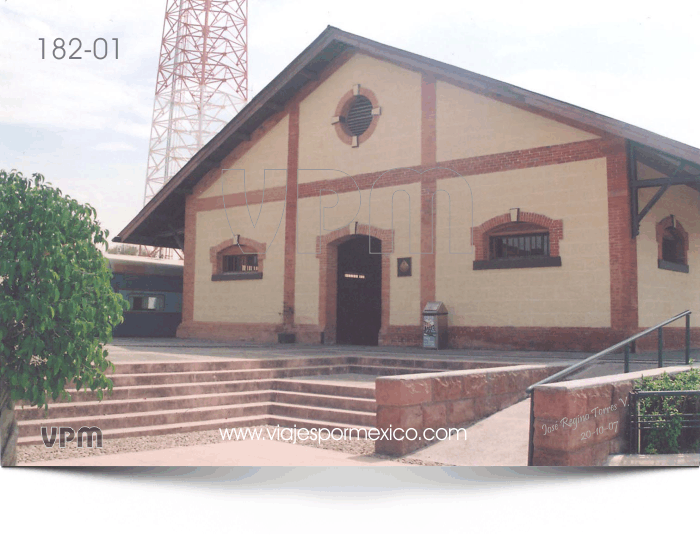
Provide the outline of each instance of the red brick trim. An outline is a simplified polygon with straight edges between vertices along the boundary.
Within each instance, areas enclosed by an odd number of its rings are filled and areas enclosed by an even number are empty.
[[[680,350],[685,348],[685,327],[670,327],[668,326],[663,328],[663,344],[664,350]],[[651,351],[658,351],[658,331],[654,331],[648,335],[636,340],[636,352]],[[691,327],[690,331],[691,337],[691,348],[700,348],[700,327]],[[684,326],[685,318],[671,325]],[[645,328],[640,327],[638,331],[643,331]]]
[[[285,211],[284,279],[283,288],[283,322],[286,329],[292,330],[294,325],[295,291],[296,245],[297,221],[297,198],[295,194],[298,184],[299,134],[299,105],[295,104],[290,112],[288,143],[287,180],[287,191]]]
[[[423,74],[422,78],[421,95],[421,165],[428,165],[434,164],[438,161],[436,157],[437,153],[436,139],[437,137],[436,116],[436,91],[435,76],[428,74]]]
[[[489,260],[489,238],[491,234],[498,231],[502,226],[512,222],[510,213],[506,213],[501,215],[491,218],[479,226],[472,228],[472,243],[475,247],[475,260],[480,261]],[[555,257],[559,256],[559,242],[563,237],[563,220],[555,220],[544,215],[529,212],[519,211],[518,222],[530,223],[549,230],[550,252],[550,256]]]
[[[628,175],[628,164],[625,140],[617,140],[607,158],[608,214],[610,270],[611,329],[622,330],[626,337],[637,331],[638,325],[638,284],[636,239],[632,238],[631,221],[631,202]]]
[[[321,334],[322,332],[318,324],[295,324],[294,327],[295,339],[297,344],[312,344],[317,345],[322,343]]]
[[[386,251],[388,244],[394,245],[394,231],[357,223],[354,235],[348,226],[316,237],[316,249],[320,267],[319,284],[319,327],[323,335],[325,344],[332,344],[336,343],[337,311],[337,272],[338,246],[356,235],[372,236],[379,239],[382,243],[382,252]],[[390,313],[390,296],[391,256],[387,254],[382,254],[381,313],[381,326],[379,334],[379,345],[383,344],[383,336],[389,327]]]
[[[335,117],[346,117],[355,96],[353,90],[349,90],[340,100],[335,110]],[[352,135],[347,128],[343,121],[334,124],[336,134],[342,142],[348,145],[352,145]],[[369,126],[365,132],[358,137],[358,144],[364,143],[375,131],[381,115],[373,115]],[[374,92],[360,85],[358,94],[363,96],[369,99],[374,109],[380,107],[379,102]]]
[[[660,221],[656,226],[656,238],[658,245],[658,259],[663,260],[662,248],[663,236],[666,229],[670,227],[674,228],[680,236],[683,242],[683,263],[687,264],[689,245],[689,236],[682,225],[675,216],[670,215]]]
[[[194,292],[195,270],[196,240],[196,226],[197,212],[194,206],[194,195],[188,195],[185,200],[185,223],[184,246],[183,251],[184,255],[183,278],[183,296],[182,317],[183,323],[193,321],[194,317]],[[179,338],[179,327],[176,334]]]
[[[422,325],[391,325],[384,333],[380,340],[380,345],[395,346],[404,346],[409,347],[422,345],[423,336]]]
[[[427,301],[435,301],[436,277],[436,243],[435,222],[437,218],[437,204],[434,198],[437,188],[437,179],[435,175],[428,172],[420,175],[421,185],[421,239],[420,262],[420,302],[419,316]],[[421,163],[424,168],[436,164],[436,89],[434,76],[427,74],[423,74],[421,88]]]
[[[437,187],[436,178],[421,176],[421,243],[420,266],[420,298],[419,321],[421,313],[427,302],[435,300],[436,284],[436,255],[437,239],[434,222],[437,218],[437,204],[434,198]]]
[[[599,351],[619,342],[628,336],[627,331],[608,328],[570,327],[525,327],[503,326],[448,326],[448,348],[455,348],[548,351],[571,351],[594,352]],[[419,346],[423,343],[421,326],[405,325],[400,326],[392,325],[384,336],[382,344],[397,346]],[[700,338],[700,328],[697,334]]]
[[[421,165],[414,169],[390,169],[353,176],[351,181],[348,177],[299,184],[298,198],[318,197],[321,190],[331,189],[339,194],[372,188],[377,180],[384,175],[377,187],[392,187],[432,179],[454,178],[454,171],[463,176],[484,174],[588,160],[607,157],[610,152],[616,149],[610,139],[599,139],[511,152],[439,162],[437,166],[449,169],[435,169],[435,165]],[[224,208],[224,198],[226,207],[245,206],[245,193],[226,194],[228,195],[195,200],[196,210],[215,210]],[[277,187],[265,190],[265,201],[278,201],[285,199],[285,187]],[[249,203],[256,203],[262,200],[262,189],[247,193]]]
[[[287,194],[287,190],[283,185],[278,187],[267,188],[264,190],[255,190],[248,192],[244,192],[215,196],[197,199],[193,199],[192,203],[196,211],[222,210],[237,207],[255,205],[264,202],[269,203],[274,202],[285,201]],[[289,195],[293,195],[292,191]]]
[[[233,255],[249,253],[253,253],[257,254],[258,260],[258,271],[263,273],[263,264],[267,247],[266,243],[262,243],[246,237],[240,236],[238,245],[231,239],[226,240],[210,248],[210,261],[212,265],[212,275],[217,275],[222,273],[222,260],[224,255]]]

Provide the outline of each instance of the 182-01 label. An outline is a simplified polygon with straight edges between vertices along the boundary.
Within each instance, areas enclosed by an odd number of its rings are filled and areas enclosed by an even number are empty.
[[[67,42],[61,37],[53,39],[53,50],[50,49],[51,45],[49,44],[49,57],[59,60],[66,58],[71,59],[84,59],[80,54],[91,54],[95,59],[102,60],[113,55],[114,59],[118,59],[118,38],[112,38],[112,48],[106,38],[96,38],[91,45],[87,44],[85,49],[80,38],[72,38]],[[41,43],[41,59],[47,59],[47,48],[45,38],[38,38]]]

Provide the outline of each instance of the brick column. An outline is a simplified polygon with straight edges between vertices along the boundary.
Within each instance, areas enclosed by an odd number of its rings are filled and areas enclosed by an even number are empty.
[[[435,256],[436,246],[434,223],[437,216],[436,212],[437,206],[432,202],[436,189],[436,179],[434,175],[430,177],[425,171],[421,178],[421,220],[420,291],[420,312],[427,302],[435,300],[436,260]],[[436,165],[436,82],[434,76],[429,74],[423,74],[421,89],[421,163],[423,167]]]
[[[295,288],[296,242],[297,218],[298,155],[299,137],[299,103],[294,103],[290,109],[289,118],[288,147],[287,174],[287,191],[285,209],[285,238],[284,269],[283,304],[283,320],[285,332],[291,330],[294,324]]]
[[[631,334],[638,329],[638,293],[636,240],[632,238],[631,221],[631,201],[628,174],[628,160],[625,141],[620,140],[609,147],[607,159],[608,199],[610,274],[611,328]]]

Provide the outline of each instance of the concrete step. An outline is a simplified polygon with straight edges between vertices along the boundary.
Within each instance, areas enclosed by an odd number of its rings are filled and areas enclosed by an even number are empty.
[[[376,413],[376,401],[364,398],[355,398],[344,396],[332,396],[307,393],[301,393],[278,391],[274,391],[272,401],[278,404],[288,404],[356,411]]]
[[[393,367],[370,365],[349,365],[349,372],[352,373],[379,376],[386,376],[410,374],[415,374],[433,372],[440,372],[440,369],[412,367]]]
[[[270,390],[309,393],[324,395],[349,397],[375,400],[375,393],[373,384],[367,385],[354,385],[347,383],[342,384],[322,381],[271,378],[259,380],[209,381],[205,382],[124,386],[114,388],[111,394],[105,394],[105,400],[114,400],[137,399],[177,396],[186,396],[192,394],[226,393],[248,391]],[[69,391],[71,396],[71,402],[57,400],[50,403],[50,407],[56,406],[67,403],[86,402],[97,402],[95,394],[90,391]]]
[[[375,391],[374,384],[368,385],[354,385],[347,383],[343,383],[325,382],[321,381],[317,382],[307,380],[275,379],[272,387],[277,391],[284,391],[308,393],[335,396],[342,396],[356,398],[362,398],[375,400]]]
[[[307,419],[352,425],[371,426],[376,426],[376,414],[372,412],[355,411],[300,405],[271,403],[269,406],[269,413],[276,416],[300,419]]]
[[[381,356],[383,357],[356,357],[350,358],[348,362],[354,366],[376,366],[394,368],[411,368],[425,370],[463,370],[481,368],[489,368],[494,366],[494,362],[481,362],[437,359],[433,357],[419,358],[402,358],[398,357],[394,358]]]
[[[100,428],[104,438],[133,437],[270,424],[284,426],[335,428],[373,428],[376,420],[376,405],[373,382],[330,381],[324,376],[332,374],[348,374],[354,366],[344,357],[334,358],[300,358],[150,363],[120,363],[110,377],[114,383],[113,391],[100,403],[92,392],[71,392],[72,401],[56,401],[50,405],[49,413],[45,415],[43,409],[17,406],[20,438],[18,445],[42,444],[41,427],[68,427],[76,431],[83,426]],[[399,373],[397,367],[368,366],[362,368],[364,374]],[[401,368],[401,373],[426,371],[420,368]],[[320,377],[317,382],[306,377]]]
[[[348,372],[348,365],[332,366],[297,367],[281,369],[273,368],[213,371],[191,372],[177,372],[134,374],[115,374],[110,376],[113,382],[114,387],[119,387],[141,385],[153,385],[226,381],[279,378],[286,377],[335,374],[344,374]]]
[[[125,428],[138,428],[187,422],[206,421],[232,418],[256,416],[268,413],[269,403],[236,404],[230,405],[188,409],[189,408],[110,415],[93,415],[65,418],[29,420],[19,422],[19,437],[41,436],[41,427],[70,427],[77,431],[81,426],[98,427],[103,431]]]
[[[121,400],[105,400],[101,402],[82,402],[57,404],[50,407],[47,416],[42,408],[26,408],[16,410],[17,419],[22,421],[67,419],[85,416],[95,416],[136,413],[167,410],[185,409],[253,403],[272,402],[275,392],[266,389],[265,391],[250,391],[227,393],[193,394],[184,396],[177,396]]]
[[[257,359],[220,359],[209,361],[138,362],[124,362],[116,363],[114,374],[141,374],[191,372],[208,372],[230,370],[263,369],[276,368],[290,368],[343,365],[348,362],[342,357],[301,357],[297,358]]]
[[[268,391],[247,391],[235,393],[218,393],[122,400],[107,400],[100,402],[63,403],[51,406],[47,416],[42,408],[27,408],[15,410],[19,421],[39,421],[44,422],[49,420],[68,419],[90,416],[94,417],[121,414],[128,414],[181,409],[191,409],[207,407],[269,402],[280,404],[287,404],[374,413],[376,409],[376,402],[371,399],[289,392]]]
[[[182,383],[167,385],[150,385],[115,387],[110,395],[105,394],[105,400],[115,400],[136,399],[155,398],[175,396],[184,396],[198,394],[226,393],[252,391],[271,390],[276,380],[270,379],[264,380],[248,380],[217,382]],[[79,402],[96,402],[95,393],[82,391],[78,392],[72,390],[70,403]],[[56,401],[50,404],[50,408],[67,402]]]

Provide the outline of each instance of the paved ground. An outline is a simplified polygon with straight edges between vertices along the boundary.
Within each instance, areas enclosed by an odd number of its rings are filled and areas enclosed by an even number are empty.
[[[24,466],[405,466],[405,464],[368,456],[361,456],[335,451],[273,441],[246,440],[242,441],[224,441],[218,444],[202,445],[97,456],[53,460],[24,464]]]
[[[365,356],[410,357],[488,361],[500,364],[519,363],[573,364],[591,355],[590,353],[480,350],[428,350],[420,348],[341,346],[264,345],[185,339],[116,339],[108,347],[110,360],[114,362],[216,360],[340,356]],[[217,466],[266,466],[405,465],[400,463],[370,457],[272,441],[238,441],[213,444],[40,462],[35,465],[170,466],[174,465]],[[434,444],[410,455],[418,460],[463,466],[527,466],[529,411],[528,399],[467,428],[467,440],[454,438]],[[623,371],[622,354],[604,356],[596,365],[572,375],[569,379],[618,374]],[[657,356],[655,352],[632,355],[632,371],[657,368]],[[342,377],[322,379],[318,376],[309,377],[315,381],[358,382],[373,382],[374,376],[347,374]],[[633,465],[658,464],[654,460],[615,458],[609,465]],[[665,365],[683,364],[684,352],[674,351],[665,353]],[[697,459],[669,460],[661,465],[697,465]],[[694,350],[691,356],[696,362],[693,366],[700,366],[700,350]]]
[[[518,403],[479,422],[468,428],[466,441],[463,432],[451,436],[449,440],[440,441],[411,454],[412,458],[461,466],[528,466],[529,421],[530,403],[529,399]]]
[[[538,363],[571,365],[593,354],[589,352],[554,352],[450,349],[438,351],[413,347],[381,347],[326,345],[268,345],[248,343],[235,343],[195,339],[117,338],[107,348],[109,352],[108,359],[116,363],[123,362],[165,360],[170,361],[248,359],[267,359],[296,357],[361,356],[413,357],[443,359],[453,359],[523,364]],[[623,373],[623,354],[611,354],[597,360],[596,364],[570,376],[570,379]],[[657,352],[647,352],[631,355],[631,371],[657,368]],[[664,366],[684,364],[684,354],[681,350],[664,352]],[[691,355],[695,367],[700,366],[700,349],[693,349]]]

